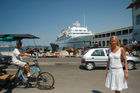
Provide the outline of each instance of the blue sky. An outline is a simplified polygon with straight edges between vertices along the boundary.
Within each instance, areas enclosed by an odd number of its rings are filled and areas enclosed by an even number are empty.
[[[131,3],[131,0],[0,0],[0,34],[32,34],[40,37],[40,39],[36,41],[40,46],[41,44],[45,45],[55,41],[57,36],[61,31],[69,26],[73,26],[72,25],[75,21],[79,21],[83,26],[84,15],[85,16],[87,28],[93,32],[94,33],[106,31],[132,25],[132,10],[130,9],[126,9],[127,5]]]

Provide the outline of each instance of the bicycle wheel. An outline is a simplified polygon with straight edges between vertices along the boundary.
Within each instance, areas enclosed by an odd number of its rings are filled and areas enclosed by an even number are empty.
[[[39,74],[37,78],[37,85],[39,89],[52,89],[54,85],[54,83],[55,81],[53,76],[48,72],[43,72]]]

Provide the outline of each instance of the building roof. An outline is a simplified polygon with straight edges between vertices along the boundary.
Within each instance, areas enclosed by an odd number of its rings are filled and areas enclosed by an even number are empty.
[[[134,0],[125,8],[129,9],[127,8],[131,8],[138,3],[140,3],[140,0]]]
[[[105,34],[113,32],[116,32],[128,29],[132,29],[134,27],[132,26],[126,26],[128,27],[119,28],[107,31],[95,33],[94,35]]]

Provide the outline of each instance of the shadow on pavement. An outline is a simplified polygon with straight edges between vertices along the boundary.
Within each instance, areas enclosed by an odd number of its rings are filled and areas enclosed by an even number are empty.
[[[99,66],[101,67],[95,67],[94,71],[95,70],[105,70],[107,68],[103,66]],[[83,70],[87,70],[84,66],[80,65],[79,68],[79,69]],[[91,69],[91,71],[92,71],[92,70]]]
[[[2,90],[2,93],[12,93],[12,90],[17,87],[9,84],[6,85],[2,86],[0,86],[0,93]]]
[[[94,68],[96,69],[91,70],[87,70],[84,66],[80,65],[79,68],[81,70],[93,71],[96,70],[105,70],[107,68],[104,66],[99,66]],[[137,66],[136,68],[135,68],[131,70],[128,71],[131,71],[138,70]],[[125,70],[125,67],[123,67],[123,70]]]
[[[96,90],[92,90],[92,93],[103,93],[100,91]]]

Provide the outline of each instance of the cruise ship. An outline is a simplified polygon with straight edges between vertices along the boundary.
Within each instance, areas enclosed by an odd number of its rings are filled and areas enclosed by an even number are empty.
[[[89,46],[90,43],[93,36],[93,33],[87,29],[88,28],[84,26],[80,26],[80,24],[77,20],[75,23],[74,22],[72,27],[68,27],[66,30],[62,30],[60,35],[57,36],[57,40],[54,42],[59,45],[59,48],[68,47],[74,47],[81,48],[85,46]]]

